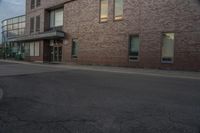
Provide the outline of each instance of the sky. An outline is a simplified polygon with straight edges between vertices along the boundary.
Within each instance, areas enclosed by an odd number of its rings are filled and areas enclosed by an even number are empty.
[[[0,0],[0,43],[1,41],[1,36],[2,38],[1,31],[1,21],[5,19],[21,15],[24,15],[25,13],[25,0]]]

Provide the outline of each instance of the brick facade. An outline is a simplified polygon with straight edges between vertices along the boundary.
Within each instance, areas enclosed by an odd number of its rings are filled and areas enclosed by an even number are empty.
[[[49,22],[49,18],[46,11],[51,8],[63,5],[64,9],[64,24],[62,30],[66,33],[66,37],[63,41],[62,52],[62,62],[75,62],[81,64],[94,64],[101,65],[124,66],[146,68],[192,70],[200,70],[200,0],[124,0],[124,16],[122,21],[113,21],[113,0],[109,0],[109,21],[105,23],[99,23],[99,0],[41,0],[41,6],[32,10],[30,8],[30,0],[27,0],[26,5],[26,34],[30,34],[30,18],[39,15],[41,16],[40,32],[45,32],[48,28]],[[165,32],[175,32],[175,49],[174,64],[165,64],[161,63],[161,56],[162,34]],[[139,34],[141,42],[140,49],[139,61],[130,63],[128,54],[129,40],[129,35],[133,35],[135,34]],[[72,38],[78,38],[79,42],[78,59],[71,59]],[[47,51],[44,50],[44,57],[40,60],[49,60]],[[42,40],[41,47],[48,47],[48,41]]]

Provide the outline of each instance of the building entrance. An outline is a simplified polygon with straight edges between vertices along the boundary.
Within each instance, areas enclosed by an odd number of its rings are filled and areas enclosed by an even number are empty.
[[[62,42],[53,40],[51,41],[50,42],[51,57],[51,62],[56,63],[58,63],[62,61]]]

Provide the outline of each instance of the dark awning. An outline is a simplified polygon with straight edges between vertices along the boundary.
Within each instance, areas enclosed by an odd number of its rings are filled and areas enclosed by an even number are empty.
[[[65,33],[61,31],[50,31],[41,33],[38,34],[34,34],[26,36],[23,36],[15,38],[8,38],[8,42],[20,42],[33,41],[47,39],[47,40],[54,39],[64,38],[65,37]]]

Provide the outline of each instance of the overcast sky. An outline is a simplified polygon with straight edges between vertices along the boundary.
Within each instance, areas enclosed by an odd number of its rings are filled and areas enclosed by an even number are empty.
[[[1,21],[5,19],[21,15],[24,15],[25,13],[25,0],[0,0],[0,42],[1,40]]]

